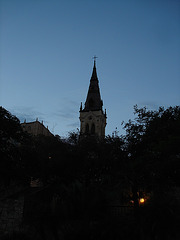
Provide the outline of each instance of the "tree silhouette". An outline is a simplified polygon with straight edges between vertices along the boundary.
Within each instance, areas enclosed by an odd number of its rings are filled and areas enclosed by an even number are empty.
[[[16,179],[20,178],[29,181],[30,177],[39,178],[43,181],[43,187],[30,192],[25,199],[24,220],[27,225],[27,234],[34,233],[29,235],[29,239],[52,239],[63,239],[67,240],[74,239],[137,239],[172,239],[178,236],[180,204],[176,195],[180,186],[180,166],[179,162],[180,154],[179,148],[180,142],[180,107],[172,107],[165,109],[161,107],[156,111],[150,111],[145,108],[134,106],[135,119],[124,124],[126,135],[121,137],[116,134],[112,137],[108,136],[103,139],[99,139],[95,136],[86,135],[79,139],[79,135],[75,132],[69,133],[69,139],[64,143],[59,137],[31,136],[23,133],[18,119],[3,108],[0,109],[1,159],[0,166],[1,179]],[[130,206],[130,200],[134,202],[135,215],[115,216],[109,210],[115,201],[120,206]],[[139,207],[139,198],[145,194],[151,194],[149,200],[143,207]]]

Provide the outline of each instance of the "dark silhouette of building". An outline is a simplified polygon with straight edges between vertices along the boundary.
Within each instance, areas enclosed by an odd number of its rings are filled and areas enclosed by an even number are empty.
[[[25,120],[25,122],[21,124],[23,131],[24,131],[35,136],[40,135],[49,136],[53,136],[53,134],[49,131],[48,127],[46,128],[43,124],[43,120],[41,124],[38,120],[37,118],[36,121],[32,122],[28,122],[27,124]]]
[[[96,61],[94,56],[94,65],[89,87],[87,96],[84,108],[83,109],[82,104],[81,102],[80,113],[80,134],[83,135],[94,135],[100,137],[100,138],[105,136],[106,118],[107,118],[106,113],[106,109],[104,113],[103,108],[103,102],[101,99],[99,85],[96,68]]]

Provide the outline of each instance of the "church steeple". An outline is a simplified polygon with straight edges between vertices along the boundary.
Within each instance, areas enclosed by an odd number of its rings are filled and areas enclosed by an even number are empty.
[[[93,80],[97,81],[96,80],[98,81],[96,69],[96,61],[94,58],[94,65],[92,74],[91,78],[91,82]]]
[[[103,103],[101,99],[99,85],[98,77],[97,76],[96,66],[96,62],[94,59],[94,65],[92,75],[90,81],[90,83],[86,100],[85,105],[85,109],[84,107],[83,111],[89,111],[102,110]]]
[[[81,102],[80,113],[80,123],[81,121],[80,131],[81,135],[95,135],[101,138],[105,136],[106,119],[107,117],[102,108],[103,104],[100,94],[99,83],[97,75],[96,66],[96,57],[94,57],[94,64],[92,74],[90,81],[88,92],[84,108],[82,108],[82,104]]]

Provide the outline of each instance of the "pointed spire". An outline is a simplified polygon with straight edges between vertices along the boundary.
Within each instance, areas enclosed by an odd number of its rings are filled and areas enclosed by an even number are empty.
[[[94,56],[93,58],[94,60],[93,73],[92,71],[91,81],[94,80],[98,81],[96,69],[96,58],[98,57]]]
[[[81,101],[80,111],[82,111],[82,103]]]
[[[97,74],[96,69],[96,58],[98,57],[94,57],[94,63],[92,75],[90,81],[90,83],[86,100],[85,105],[85,109],[84,107],[83,111],[89,111],[102,110],[102,106],[103,104],[101,99],[99,86]]]

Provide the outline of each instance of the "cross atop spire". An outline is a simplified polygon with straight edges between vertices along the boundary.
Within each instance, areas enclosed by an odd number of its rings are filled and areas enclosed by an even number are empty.
[[[94,65],[96,62],[96,60],[98,57],[97,58],[95,54],[93,58],[94,60]]]

